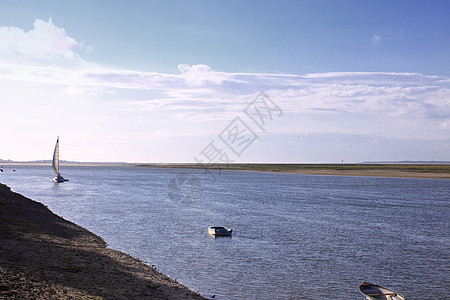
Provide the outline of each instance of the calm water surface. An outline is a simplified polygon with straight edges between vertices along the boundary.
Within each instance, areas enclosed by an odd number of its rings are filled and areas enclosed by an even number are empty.
[[[220,299],[360,299],[357,289],[362,280],[377,283],[394,289],[411,299],[449,299],[450,270],[449,250],[450,180],[320,176],[224,171],[215,174],[216,180],[201,170],[187,170],[131,167],[62,167],[63,175],[71,181],[61,184],[53,184],[51,168],[43,166],[7,166],[4,173],[0,173],[0,181],[10,186],[13,190],[45,204],[53,211],[103,237],[111,247],[130,253],[202,294]],[[206,228],[212,225],[228,226],[234,229],[233,237],[215,238],[208,235]]]

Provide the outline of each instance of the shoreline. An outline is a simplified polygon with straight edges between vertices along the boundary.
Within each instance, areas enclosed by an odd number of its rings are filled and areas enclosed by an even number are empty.
[[[210,164],[167,164],[155,165],[141,164],[136,167],[172,168],[207,170],[234,171],[265,172],[289,174],[321,175],[342,176],[382,177],[401,178],[448,179],[450,179],[450,164],[343,164],[269,164]]]
[[[245,171],[264,172],[294,174],[317,175],[348,176],[381,177],[404,178],[450,179],[450,164],[442,163],[380,163],[320,164],[299,164],[277,163],[237,163],[223,164],[173,163],[151,164],[129,163],[74,163],[62,163],[61,166],[97,167],[138,167],[161,168],[195,169],[229,171]],[[3,162],[3,166],[50,166],[50,163],[36,162]]]
[[[102,238],[83,228],[54,214],[44,205],[12,191],[9,187],[0,183],[0,299],[28,299],[32,298],[47,299],[184,299],[206,299],[195,292],[139,260],[123,252],[108,248],[106,243]]]
[[[411,172],[396,170],[341,170],[343,171],[335,170],[300,170],[296,171],[282,171],[278,173],[293,174],[318,175],[344,176],[376,177],[395,178],[406,178],[439,179],[450,179],[450,174],[446,173],[431,173]]]

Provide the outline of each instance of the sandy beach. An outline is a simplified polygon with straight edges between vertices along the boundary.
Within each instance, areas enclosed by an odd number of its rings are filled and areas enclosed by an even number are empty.
[[[139,260],[123,252],[107,248],[106,242],[100,237],[79,226],[56,215],[42,204],[11,191],[9,187],[0,183],[0,299],[205,299],[193,291]]]
[[[450,179],[450,173],[440,173],[412,172],[397,170],[293,170],[291,171],[278,171],[281,173],[299,174],[320,175],[352,176],[378,177],[407,178],[422,178],[445,179]]]
[[[239,164],[187,164],[171,164],[149,165],[137,165],[140,167],[152,167],[192,169],[219,170],[262,172],[317,175],[354,176],[376,177],[419,178],[446,179],[450,179],[450,164],[347,164],[343,165],[339,164],[261,164],[257,163]]]

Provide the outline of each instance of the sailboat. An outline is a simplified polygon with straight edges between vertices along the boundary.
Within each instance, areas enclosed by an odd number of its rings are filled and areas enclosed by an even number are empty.
[[[54,151],[53,155],[52,166],[52,167],[54,171],[57,176],[53,178],[53,182],[58,183],[66,181],[68,181],[68,179],[66,179],[60,174],[59,169],[59,136],[58,136]]]

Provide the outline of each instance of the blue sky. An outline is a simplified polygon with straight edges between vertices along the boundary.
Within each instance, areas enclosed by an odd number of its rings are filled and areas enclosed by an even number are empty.
[[[126,1],[2,1],[0,6],[0,94],[2,121],[0,125],[0,158],[19,160],[49,159],[57,135],[61,136],[61,157],[66,160],[149,162],[193,162],[205,153],[211,143],[234,162],[353,162],[383,160],[450,160],[450,22],[448,18],[450,2],[446,1]],[[236,117],[240,118],[258,138],[238,155],[220,136]],[[278,107],[261,129],[243,110],[263,91],[270,101],[253,103],[264,103]]]

